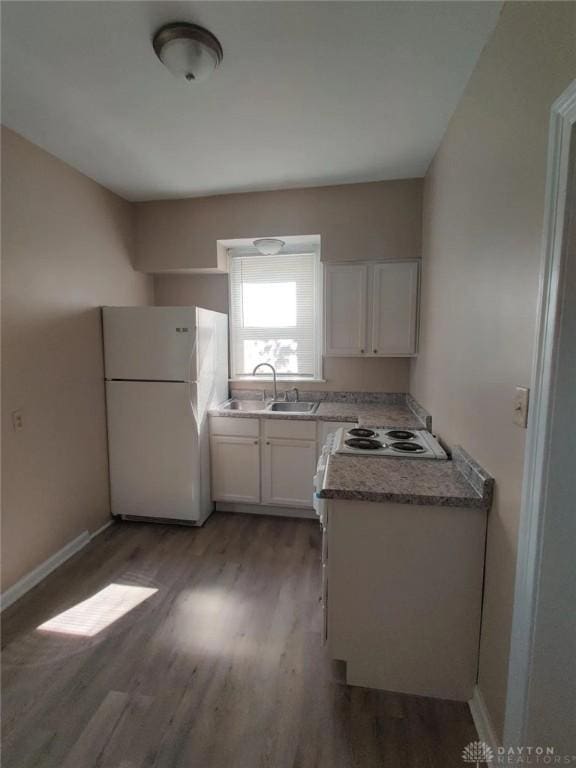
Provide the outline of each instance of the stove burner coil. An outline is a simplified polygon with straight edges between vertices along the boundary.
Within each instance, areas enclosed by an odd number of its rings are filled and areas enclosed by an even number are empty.
[[[407,430],[391,430],[386,432],[387,436],[395,440],[401,441],[405,441],[413,439],[416,435],[412,432]]]
[[[365,428],[353,428],[348,431],[348,434],[354,437],[367,438],[372,438],[376,434],[374,430],[369,429]]]
[[[427,449],[423,446],[418,443],[412,442],[399,441],[397,442],[392,442],[391,447],[395,450],[400,452],[411,453],[418,453],[423,452]]]
[[[384,447],[382,443],[377,440],[372,439],[368,438],[359,437],[357,438],[352,438],[348,440],[344,440],[346,445],[351,448],[358,448],[364,450],[376,450]]]

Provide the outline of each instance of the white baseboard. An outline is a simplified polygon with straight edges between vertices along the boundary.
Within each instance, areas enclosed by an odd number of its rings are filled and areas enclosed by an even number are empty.
[[[115,521],[112,517],[109,521],[92,533],[90,535],[90,540],[94,539],[96,537],[102,533],[114,523]]]
[[[480,741],[484,742],[494,750],[501,746],[483,698],[478,686],[475,686],[472,699],[468,702],[470,710]]]
[[[112,519],[91,534],[86,530],[22,578],[0,596],[1,605],[0,611],[3,611],[36,586],[57,568],[88,544],[93,539],[110,526],[114,521]]]
[[[90,535],[88,531],[85,531],[67,544],[57,552],[23,577],[11,587],[4,592],[1,597],[1,610],[4,610],[33,588],[58,567],[84,547],[90,540]]]

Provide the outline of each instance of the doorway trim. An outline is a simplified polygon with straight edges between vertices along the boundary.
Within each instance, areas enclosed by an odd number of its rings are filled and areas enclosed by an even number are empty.
[[[511,638],[504,737],[504,746],[525,744],[530,690],[530,679],[534,650],[534,626],[537,612],[543,537],[543,525],[546,514],[550,455],[552,442],[551,421],[556,385],[560,317],[562,308],[562,284],[566,263],[565,235],[566,231],[566,202],[569,182],[569,164],[573,128],[576,123],[576,79],[552,105],[550,121],[545,202],[543,252],[539,286],[539,302],[531,400],[524,468],[513,620]]]

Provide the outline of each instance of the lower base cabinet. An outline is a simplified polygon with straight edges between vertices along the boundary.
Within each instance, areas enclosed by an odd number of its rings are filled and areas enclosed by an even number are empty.
[[[313,481],[316,464],[316,441],[307,441],[277,438],[265,439],[262,449],[262,502],[266,504],[285,506],[312,507]]]
[[[313,482],[317,457],[316,421],[281,419],[246,419],[219,417],[212,417],[210,422],[212,495],[214,501],[296,508],[312,508]]]
[[[481,615],[486,511],[482,509],[337,500],[329,500],[327,507],[327,550],[323,556],[323,606],[325,613],[327,645],[331,658],[346,662],[346,682],[351,685],[417,695],[467,701],[472,698],[476,679]]]
[[[213,501],[234,501],[244,503],[260,503],[260,442],[258,438],[223,435],[212,435],[211,440],[211,461],[212,495]]]

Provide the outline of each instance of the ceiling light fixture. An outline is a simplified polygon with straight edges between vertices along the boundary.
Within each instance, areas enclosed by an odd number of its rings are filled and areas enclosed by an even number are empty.
[[[174,22],[162,26],[155,34],[153,40],[153,47],[160,61],[177,77],[183,77],[189,82],[205,81],[223,60],[223,49],[217,38],[209,31],[204,28],[194,24],[185,22]]]
[[[285,242],[279,239],[273,238],[261,238],[253,241],[254,246],[262,255],[277,255],[281,251],[285,244]]]

